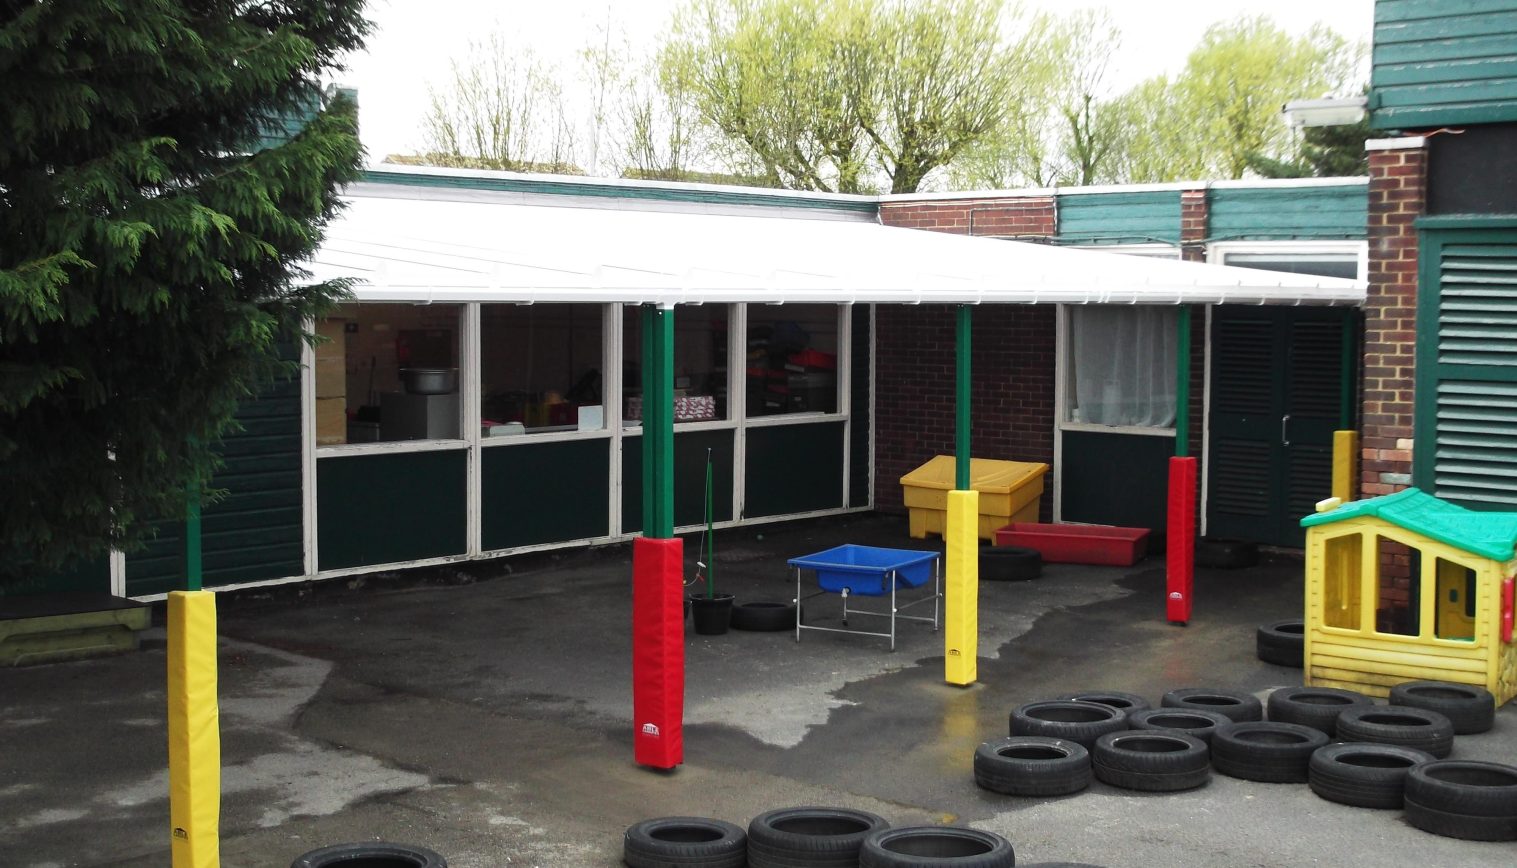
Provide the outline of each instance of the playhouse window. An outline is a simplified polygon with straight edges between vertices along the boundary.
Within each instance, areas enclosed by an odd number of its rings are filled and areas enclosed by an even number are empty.
[[[1362,540],[1360,534],[1351,534],[1326,540],[1323,600],[1323,624],[1328,627],[1357,630],[1360,626],[1361,565]]]
[[[1440,639],[1473,641],[1477,602],[1476,597],[1477,583],[1475,570],[1454,562],[1437,557],[1434,579],[1436,583],[1435,624],[1435,636]]]
[[[1421,567],[1422,553],[1416,548],[1386,537],[1377,537],[1377,604],[1375,626],[1376,632],[1390,635],[1419,636],[1421,632],[1420,617]]]

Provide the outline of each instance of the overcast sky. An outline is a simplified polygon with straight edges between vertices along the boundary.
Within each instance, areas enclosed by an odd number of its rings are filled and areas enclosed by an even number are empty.
[[[378,27],[365,52],[352,58],[338,80],[359,89],[362,136],[374,163],[391,153],[411,153],[421,146],[420,128],[427,102],[427,85],[445,82],[452,58],[464,54],[470,41],[497,31],[572,70],[575,52],[590,41],[607,19],[635,45],[654,45],[680,0],[433,0],[370,0],[369,14]],[[1177,70],[1209,24],[1246,15],[1266,14],[1291,33],[1300,33],[1319,21],[1351,39],[1369,42],[1374,0],[1112,0],[1108,2],[1066,0],[1022,0],[1025,8],[1063,13],[1082,7],[1105,8],[1123,33],[1123,43],[1110,72],[1117,91],[1157,73]]]

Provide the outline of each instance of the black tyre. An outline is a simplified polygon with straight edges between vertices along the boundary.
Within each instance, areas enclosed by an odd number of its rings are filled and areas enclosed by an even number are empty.
[[[1116,708],[1130,715],[1135,712],[1150,709],[1151,705],[1146,698],[1135,694],[1115,691],[1105,691],[1093,690],[1076,692],[1063,695],[1055,698],[1063,700],[1074,700],[1098,703]]]
[[[1259,660],[1282,666],[1302,669],[1304,661],[1304,622],[1299,619],[1272,622],[1259,626],[1256,631],[1256,653]]]
[[[1275,690],[1270,694],[1267,704],[1268,719],[1272,721],[1301,724],[1320,730],[1330,736],[1335,735],[1338,716],[1345,710],[1354,707],[1374,705],[1371,697],[1352,691],[1333,688],[1307,687],[1289,687]]]
[[[994,581],[1020,581],[1034,579],[1040,577],[1043,560],[1040,553],[1034,549],[1012,546],[995,546],[987,544],[979,548],[979,578]]]
[[[1506,841],[1517,840],[1517,818],[1488,817],[1457,814],[1426,806],[1409,798],[1404,801],[1404,816],[1408,823],[1417,828],[1438,835],[1466,840],[1487,841]]]
[[[1417,766],[1409,772],[1406,781],[1406,798],[1453,814],[1503,818],[1517,822],[1517,767],[1487,761],[1443,760]]]
[[[1241,540],[1212,538],[1202,538],[1197,541],[1194,556],[1195,566],[1214,569],[1233,569],[1253,566],[1258,563],[1258,547],[1256,543]]]
[[[1258,721],[1263,719],[1263,706],[1258,698],[1248,693],[1220,688],[1185,688],[1171,691],[1163,695],[1161,702],[1162,707],[1210,711],[1218,713],[1235,722]]]
[[[1207,745],[1197,738],[1177,732],[1152,730],[1108,733],[1098,739],[1092,752],[1092,767],[1096,778],[1111,785],[1127,789],[1156,792],[1180,791],[1203,786],[1209,781],[1210,773]]]
[[[859,852],[865,838],[874,832],[888,828],[888,822],[876,814],[851,809],[822,807],[798,807],[769,811],[754,818],[749,825],[747,836],[747,860],[750,868],[852,868],[858,864]]]
[[[980,745],[976,750],[973,762],[976,783],[982,788],[1002,794],[1041,797],[1067,795],[1083,790],[1089,786],[1091,779],[1090,759],[1086,748],[1075,742],[1039,736],[1014,736]]]
[[[1097,703],[1072,700],[1053,700],[1025,704],[1010,712],[1009,726],[1011,735],[1039,735],[1076,742],[1088,750],[1099,736],[1128,728],[1125,713],[1119,709]]]
[[[720,820],[691,817],[666,817],[641,821],[630,826],[624,834],[623,862],[632,868],[743,868],[746,862],[746,833],[736,825]]]
[[[792,603],[770,602],[750,602],[733,605],[730,623],[732,629],[748,631],[769,632],[785,631],[795,629],[796,606]]]
[[[866,839],[860,853],[859,868],[933,868],[937,866],[956,866],[960,868],[1012,868],[1015,864],[1014,850],[1010,842],[997,834],[967,828],[924,826],[889,829],[874,833]]]
[[[1019,868],[1103,868],[1103,866],[1098,866],[1087,863],[1053,862],[1042,862],[1021,865]]]
[[[1447,757],[1452,749],[1454,735],[1452,723],[1440,713],[1417,708],[1391,705],[1387,706],[1354,706],[1339,714],[1337,734],[1342,741],[1368,742],[1400,745],[1428,752],[1438,758]]]
[[[291,864],[291,868],[326,868],[331,865],[343,868],[447,868],[447,862],[442,856],[428,849],[409,845],[378,842],[333,845],[306,853],[299,857]]]
[[[1400,684],[1391,688],[1389,698],[1390,705],[1418,708],[1438,712],[1449,719],[1456,735],[1481,733],[1490,730],[1494,724],[1495,702],[1491,692],[1479,686],[1447,682],[1420,681]]]
[[[1230,723],[1218,729],[1211,742],[1211,758],[1213,767],[1219,773],[1237,778],[1267,783],[1306,783],[1309,779],[1309,762],[1313,753],[1328,744],[1328,736],[1319,730],[1297,724],[1259,721]]]
[[[1338,743],[1322,747],[1312,754],[1309,764],[1309,787],[1319,796],[1327,800],[1358,807],[1394,809],[1402,807],[1405,780],[1411,769],[1423,763],[1435,761],[1432,755],[1425,752],[1395,745],[1367,743]]]
[[[1135,712],[1129,715],[1129,725],[1134,730],[1174,731],[1195,737],[1209,746],[1217,728],[1232,723],[1230,719],[1216,712],[1199,710],[1174,708],[1161,708]]]

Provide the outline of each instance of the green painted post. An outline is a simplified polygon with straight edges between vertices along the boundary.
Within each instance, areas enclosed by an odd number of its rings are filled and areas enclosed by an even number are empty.
[[[961,305],[957,308],[956,335],[956,374],[955,489],[967,491],[971,489],[971,356],[972,310],[971,305]]]
[[[192,481],[186,488],[185,545],[185,590],[198,591],[203,589],[203,564],[202,553],[200,488],[197,482]]]
[[[1177,457],[1188,457],[1189,402],[1191,370],[1190,364],[1191,348],[1191,310],[1189,306],[1181,305],[1179,312],[1176,370],[1176,378],[1175,453]]]
[[[664,539],[673,538],[673,334],[674,310],[644,304],[642,317],[643,343],[642,391],[643,395],[643,532],[646,537]]]
[[[1349,430],[1354,428],[1355,362],[1356,357],[1355,348],[1355,314],[1351,311],[1344,315],[1341,341],[1340,362],[1340,411],[1339,430]]]

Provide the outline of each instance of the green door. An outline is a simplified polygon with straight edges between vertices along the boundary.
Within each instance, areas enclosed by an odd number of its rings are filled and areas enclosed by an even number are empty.
[[[1352,312],[1339,309],[1219,306],[1214,310],[1211,335],[1213,360],[1209,419],[1210,433],[1207,503],[1207,535],[1240,539],[1271,545],[1302,547],[1305,538],[1298,519],[1312,512],[1316,502],[1331,495],[1332,433],[1340,426],[1343,401],[1342,361]]]

